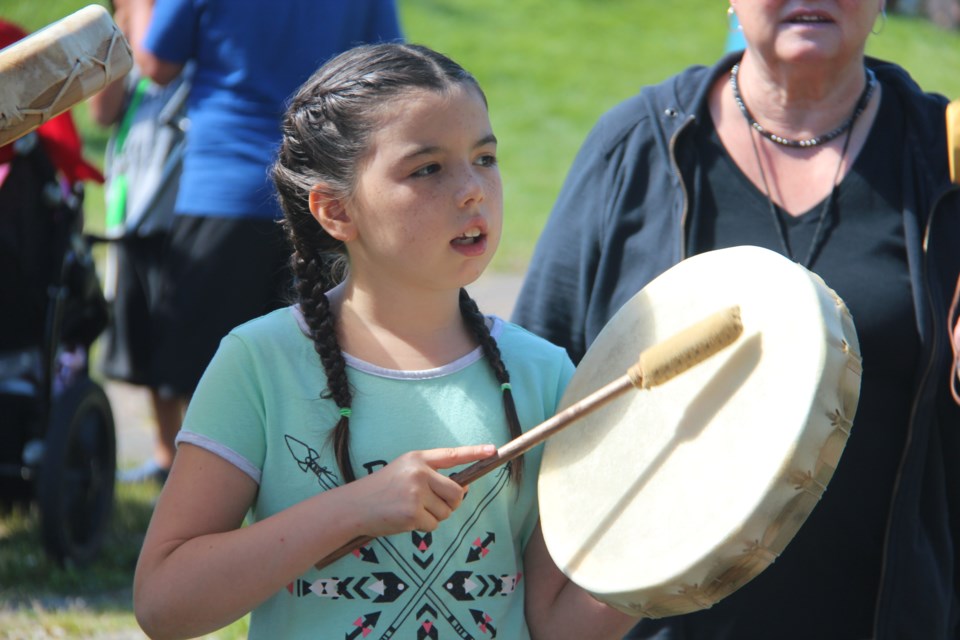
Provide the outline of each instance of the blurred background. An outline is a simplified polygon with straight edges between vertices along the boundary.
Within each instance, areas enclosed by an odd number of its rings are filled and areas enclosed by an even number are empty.
[[[407,40],[425,44],[448,54],[475,74],[489,97],[505,190],[505,232],[492,270],[506,274],[522,274],[575,152],[599,115],[646,84],[655,83],[692,64],[711,64],[722,54],[729,36],[725,3],[714,0],[678,0],[669,3],[626,0],[398,0]],[[58,566],[46,558],[36,538],[35,513],[21,512],[0,514],[0,638],[143,638],[131,614],[130,595],[133,567],[157,491],[153,486],[118,486],[112,525],[102,557],[84,568]],[[867,54],[901,63],[926,90],[960,99],[960,0],[888,0],[889,19],[880,35],[871,36]],[[91,3],[80,0],[0,0],[0,15],[32,32]],[[86,157],[102,169],[108,131],[93,124],[83,103],[72,110],[84,141]],[[94,185],[87,188],[85,207],[87,229],[98,231],[104,226],[103,190]],[[245,620],[215,637],[245,637]]]

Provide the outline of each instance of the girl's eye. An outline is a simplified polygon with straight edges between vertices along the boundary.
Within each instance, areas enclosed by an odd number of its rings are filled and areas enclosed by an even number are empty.
[[[429,164],[419,169],[412,174],[412,177],[424,177],[432,174],[437,172],[440,168],[440,164],[432,163],[434,164]]]
[[[486,154],[479,157],[476,164],[486,167],[492,167],[497,165],[497,157],[493,154]]]

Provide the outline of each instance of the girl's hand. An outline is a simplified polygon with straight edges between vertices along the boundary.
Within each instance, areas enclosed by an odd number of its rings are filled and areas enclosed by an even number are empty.
[[[461,504],[467,489],[438,471],[488,458],[497,452],[494,445],[474,445],[461,447],[415,451],[402,455],[378,471],[353,483],[358,496],[356,503],[365,536],[377,537],[415,530],[431,532]]]

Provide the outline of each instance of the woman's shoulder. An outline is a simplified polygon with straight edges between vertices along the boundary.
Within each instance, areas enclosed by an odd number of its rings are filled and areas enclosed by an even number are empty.
[[[911,135],[920,151],[933,151],[933,158],[947,157],[939,151],[945,147],[946,123],[944,113],[950,99],[938,93],[925,91],[914,79],[906,69],[895,63],[868,57],[866,63],[876,74],[884,89],[889,90],[899,98]]]
[[[733,64],[735,56],[727,56],[712,66],[693,65],[654,84],[644,86],[634,95],[613,106],[600,117],[591,134],[596,141],[611,146],[622,142],[625,138],[643,135],[656,130],[667,130],[678,125],[689,114],[696,113],[706,96],[710,86],[717,75],[726,71]]]
[[[884,87],[894,90],[909,110],[914,110],[933,115],[937,117],[945,109],[950,99],[941,94],[924,90],[904,67],[892,62],[873,58],[867,58],[867,65],[874,71]]]

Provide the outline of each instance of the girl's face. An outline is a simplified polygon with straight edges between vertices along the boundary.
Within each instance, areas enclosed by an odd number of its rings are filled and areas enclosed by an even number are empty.
[[[356,282],[382,283],[394,288],[458,289],[476,280],[491,260],[500,240],[503,210],[501,179],[496,159],[497,145],[483,100],[475,88],[461,84],[443,93],[419,89],[386,104],[368,154],[361,166],[355,192],[344,207],[355,234],[346,239],[350,262],[350,277]]]
[[[862,57],[866,41],[879,13],[883,9],[885,0],[729,0],[739,20],[749,47],[762,55],[770,64],[804,62],[848,61]]]

